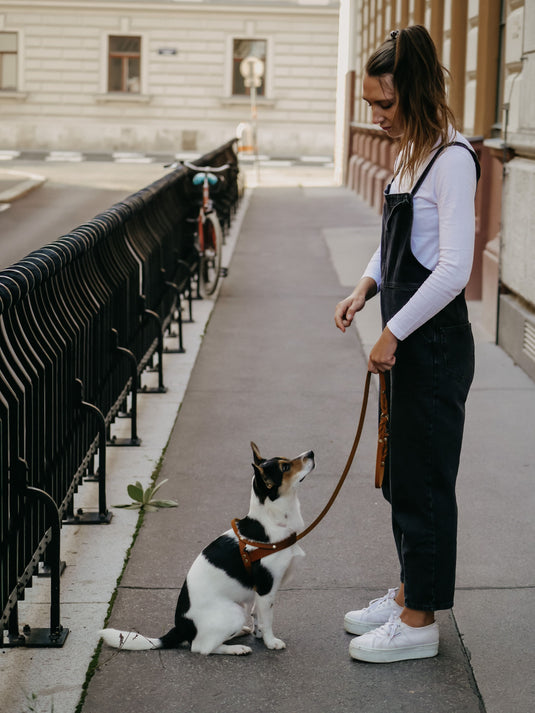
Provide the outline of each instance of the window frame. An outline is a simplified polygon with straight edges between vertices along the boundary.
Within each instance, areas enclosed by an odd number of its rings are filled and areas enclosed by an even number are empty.
[[[227,42],[227,59],[225,63],[225,94],[229,101],[238,103],[250,101],[250,93],[237,94],[233,94],[234,85],[233,76],[235,59],[234,52],[234,44],[236,40],[262,41],[265,42],[265,48],[266,56],[264,61],[263,94],[257,93],[257,100],[262,103],[272,99],[273,55],[273,42],[271,37],[267,35],[260,35],[253,33],[244,32],[230,35]]]
[[[143,77],[144,73],[144,43],[142,34],[124,33],[111,33],[106,35],[105,54],[105,76],[104,80],[105,88],[105,92],[110,95],[137,97],[142,95],[144,83]],[[127,38],[139,40],[139,54],[117,51],[112,52],[111,45],[113,38]],[[137,59],[139,63],[139,85],[136,91],[132,91],[128,89],[128,59]],[[119,89],[111,89],[111,62],[112,56],[121,58],[121,85],[125,88]]]
[[[2,29],[0,31],[0,35],[14,35],[16,42],[16,47],[15,51],[2,51],[0,48],[0,92],[5,93],[11,93],[19,91],[20,83],[20,68],[21,46],[21,41],[20,32]],[[14,82],[14,86],[2,86],[2,63],[4,55],[15,55]]]

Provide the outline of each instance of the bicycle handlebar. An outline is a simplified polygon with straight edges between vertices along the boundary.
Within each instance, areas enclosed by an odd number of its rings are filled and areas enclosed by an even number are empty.
[[[228,169],[230,167],[229,163],[219,167],[205,166],[198,166],[187,161],[180,162],[187,168],[196,173],[204,172],[207,173],[219,173],[223,171]]]

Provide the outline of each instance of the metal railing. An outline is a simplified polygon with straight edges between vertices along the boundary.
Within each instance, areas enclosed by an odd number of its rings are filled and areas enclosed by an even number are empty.
[[[157,391],[163,391],[163,335],[175,318],[179,322],[178,351],[183,351],[181,325],[183,296],[189,300],[189,318],[199,262],[189,219],[198,208],[186,169],[179,168],[59,239],[0,272],[0,612],[4,645],[61,646],[67,633],[60,624],[60,524],[105,524],[111,519],[106,502],[106,448],[114,418],[130,404],[131,432],[127,444],[138,445],[136,395],[143,370],[150,364],[159,370]],[[43,562],[51,577],[50,629],[19,631],[18,603]],[[214,201],[223,223],[227,226],[238,199],[238,171],[234,140],[199,159],[199,165],[230,166]],[[98,480],[98,504],[93,512],[75,511],[75,495],[86,477]]]

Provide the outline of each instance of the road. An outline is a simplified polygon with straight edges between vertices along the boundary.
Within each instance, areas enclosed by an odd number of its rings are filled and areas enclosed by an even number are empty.
[[[60,237],[132,193],[150,184],[168,172],[161,163],[106,161],[59,162],[43,160],[16,160],[3,162],[1,168],[10,171],[24,172],[46,177],[46,183],[25,197],[13,202],[7,210],[0,212],[0,269],[7,267],[28,254]],[[279,162],[266,161],[257,166],[246,162],[241,166],[248,187],[257,185],[270,186],[295,185],[296,180],[304,185],[322,185],[332,182],[332,165],[318,166],[311,164],[281,167]]]
[[[0,270],[25,257],[28,253],[57,239],[129,195],[163,176],[168,171],[158,164],[82,163],[34,163],[18,162],[10,167],[17,170],[44,176],[48,179],[44,185],[12,203],[8,209],[0,213]]]

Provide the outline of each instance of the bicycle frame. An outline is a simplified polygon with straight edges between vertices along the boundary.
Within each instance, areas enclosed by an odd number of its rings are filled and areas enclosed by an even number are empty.
[[[228,164],[218,167],[200,167],[185,161],[183,165],[194,173],[193,182],[196,186],[202,184],[202,198],[197,219],[197,233],[196,237],[200,260],[199,267],[199,278],[198,285],[199,295],[204,292],[204,296],[209,296],[215,291],[221,272],[221,264],[223,237],[222,230],[210,196],[210,186],[216,184],[219,179],[216,174],[223,172],[229,168]]]
[[[206,214],[212,210],[212,201],[210,197],[210,186],[208,178],[208,173],[204,172],[203,186],[202,191],[202,201],[199,212],[198,219],[198,231],[199,249],[203,254],[205,250],[204,237],[204,223]],[[219,249],[220,246],[214,246],[215,249]]]

